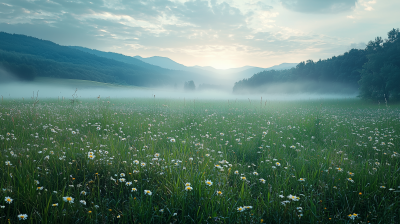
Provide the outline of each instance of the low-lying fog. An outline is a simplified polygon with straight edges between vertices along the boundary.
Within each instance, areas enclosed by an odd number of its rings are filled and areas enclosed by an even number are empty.
[[[219,100],[252,99],[258,100],[262,97],[263,100],[298,100],[321,99],[333,99],[354,98],[358,95],[356,92],[339,94],[325,93],[312,93],[312,91],[307,91],[307,85],[302,87],[298,84],[282,84],[265,87],[267,91],[263,93],[251,94],[233,94],[232,87],[228,88],[221,87],[219,90],[204,90],[184,91],[183,87],[179,88],[146,88],[122,86],[117,86],[104,84],[104,88],[98,84],[93,85],[64,83],[57,84],[51,83],[27,82],[14,82],[0,83],[0,95],[6,99],[29,99],[38,95],[38,99],[44,99],[51,98],[55,99],[59,98],[72,99],[76,89],[76,96],[79,98],[91,98],[95,99],[99,96],[103,99],[108,97],[113,98],[146,98],[169,99],[196,99]]]

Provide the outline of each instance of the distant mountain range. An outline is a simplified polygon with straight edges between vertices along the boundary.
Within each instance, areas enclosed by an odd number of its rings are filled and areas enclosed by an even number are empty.
[[[220,85],[229,84],[229,86],[233,85],[236,81],[246,78],[249,78],[255,74],[267,70],[280,70],[289,69],[294,67],[299,63],[284,63],[267,68],[256,67],[252,66],[245,66],[236,68],[224,69],[217,69],[210,66],[186,66],[182,64],[176,62],[169,58],[165,57],[156,56],[145,58],[140,56],[136,56],[132,57],[116,53],[110,52],[105,52],[87,48],[75,46],[71,46],[73,48],[100,56],[135,65],[144,66],[143,63],[138,62],[138,60],[145,63],[148,68],[151,64],[153,69],[157,69],[162,68],[171,70],[184,71],[190,72],[192,74],[198,74],[198,76],[192,79],[197,83],[216,84]]]
[[[187,81],[193,80],[196,85],[209,86],[217,86],[231,89],[235,82],[244,78],[249,78],[254,74],[265,70],[278,69],[286,69],[296,66],[296,64],[286,63],[268,68],[260,68],[251,66],[247,66],[223,70],[214,68],[209,66],[185,66],[165,57],[156,56],[148,58],[143,58],[139,56],[132,57],[112,52],[105,52],[87,48],[75,46],[62,46],[49,41],[23,35],[0,32],[0,79],[4,80],[10,77],[15,77],[25,80],[32,80],[36,77],[48,77],[68,79],[76,79],[89,80],[107,83],[141,86],[174,86],[179,88]]]

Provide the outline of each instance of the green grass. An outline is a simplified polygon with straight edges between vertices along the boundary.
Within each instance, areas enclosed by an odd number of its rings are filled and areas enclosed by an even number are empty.
[[[0,195],[2,199],[0,211],[0,223],[17,222],[19,214],[28,214],[27,223],[271,223],[396,223],[399,219],[400,203],[400,158],[399,154],[400,106],[371,105],[355,100],[322,100],[314,101],[251,103],[247,101],[202,101],[155,99],[114,99],[100,100],[82,100],[72,105],[69,101],[48,100],[32,101],[3,100],[0,105]],[[72,197],[75,203],[68,203],[62,199],[67,196]],[[190,183],[191,191],[185,191],[185,183]],[[14,199],[9,205],[5,200],[6,196]],[[294,195],[298,200],[289,200],[288,195]],[[354,220],[350,219],[349,214],[359,215]],[[205,181],[210,180],[213,184],[209,187]],[[89,158],[90,151],[94,156],[94,160]],[[145,194],[145,190],[151,191],[152,195]],[[248,205],[241,212],[237,209]]]

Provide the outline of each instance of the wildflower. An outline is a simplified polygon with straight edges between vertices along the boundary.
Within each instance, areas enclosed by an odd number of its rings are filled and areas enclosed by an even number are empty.
[[[159,157],[161,155],[159,153],[155,153],[154,157]]]
[[[43,187],[37,187],[37,190],[43,190]]]
[[[216,191],[216,194],[220,196],[223,194],[221,191]]]
[[[125,173],[121,173],[120,176],[121,177],[125,177]]]
[[[305,178],[301,178],[297,181],[304,182],[305,180]]]
[[[261,183],[265,184],[266,182],[266,180],[262,178],[260,179],[259,179]]]
[[[101,128],[99,126],[95,129],[97,129],[97,131],[101,130]]]
[[[343,172],[343,169],[338,167],[339,168],[335,168],[340,172]]]
[[[142,162],[141,165],[142,167],[146,166],[146,163]]]
[[[285,205],[291,202],[289,201],[282,201],[281,204],[283,205]]]
[[[347,178],[348,181],[354,183],[354,179],[353,181],[352,178]]]
[[[258,173],[257,172],[253,172],[253,175],[258,175]]]
[[[205,181],[206,185],[211,186],[212,186],[213,182],[209,181],[211,180],[207,180]]]
[[[237,169],[235,172],[234,170],[234,174],[239,174],[239,171]]]
[[[52,207],[57,207],[58,205],[58,203],[54,203],[53,205],[52,203]]]
[[[173,137],[172,139],[171,137],[170,142],[175,143],[176,141]]]
[[[89,214],[93,213],[91,212],[93,211],[88,211]]]
[[[135,163],[137,166],[139,163],[139,161],[138,160],[134,160],[133,163]]]
[[[185,182],[185,186],[190,186],[191,185],[188,181],[186,184]]]
[[[38,180],[34,180],[34,182],[37,186],[39,183],[39,181]]]
[[[5,199],[6,203],[11,204],[12,202],[14,200],[9,197],[5,197]]]
[[[127,187],[128,186],[132,185],[132,182],[126,182]]]
[[[250,206],[244,206],[245,209],[252,209],[254,207]]]
[[[354,213],[353,214],[349,214],[348,217],[353,220],[358,217],[358,214]]]
[[[74,203],[74,198],[73,198],[69,196],[65,196],[67,197],[63,197],[63,199],[65,202]]]
[[[152,195],[152,192],[149,190],[144,190],[144,193],[150,196]]]
[[[72,131],[72,134],[76,134],[76,132],[74,131]]]
[[[383,186],[380,186],[380,188],[385,189],[387,187]]]
[[[294,195],[289,194],[291,195],[287,196],[287,198],[293,201],[299,201],[300,198]]]
[[[10,161],[5,161],[5,165],[11,166],[12,165]]]
[[[19,214],[18,216],[19,220],[26,220],[28,216],[27,214]]]
[[[159,212],[163,213],[164,211],[164,209],[160,209]]]
[[[246,180],[246,177],[242,176],[241,179],[242,180]]]
[[[120,178],[119,181],[121,182],[125,182],[126,181],[125,178]]]
[[[351,176],[354,176],[354,173],[350,172],[346,172]]]
[[[92,153],[91,156],[89,153],[88,158],[93,160],[95,157]]]
[[[80,200],[80,204],[81,203],[84,205],[86,205],[86,201],[84,200]]]
[[[86,195],[88,193],[85,191],[81,191],[82,196],[83,195]]]
[[[190,186],[186,186],[185,189],[187,191],[191,191],[193,188]]]
[[[281,166],[282,165],[278,162],[277,161],[275,165],[277,166]]]
[[[238,207],[237,210],[238,212],[242,212],[246,209],[242,207]]]
[[[135,192],[138,190],[136,188],[132,188],[131,191],[132,192],[136,191]]]

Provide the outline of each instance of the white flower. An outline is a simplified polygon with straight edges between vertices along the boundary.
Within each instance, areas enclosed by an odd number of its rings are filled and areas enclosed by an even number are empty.
[[[13,200],[13,199],[9,197],[5,197],[5,202],[9,204],[11,204]]]
[[[84,205],[86,205],[86,201],[84,200],[80,200],[80,204],[81,203]]]
[[[244,207],[238,207],[237,210],[238,212],[242,212],[246,210],[245,209]]]
[[[63,197],[63,199],[65,202],[74,203],[74,198],[73,198],[69,196],[65,196],[67,197]]]
[[[205,181],[206,185],[211,186],[212,186],[213,182],[210,181],[212,180],[207,180]]]
[[[27,214],[19,214],[18,216],[19,220],[26,220],[28,216]]]
[[[152,192],[149,190],[144,190],[144,193],[150,196],[152,195]]]

